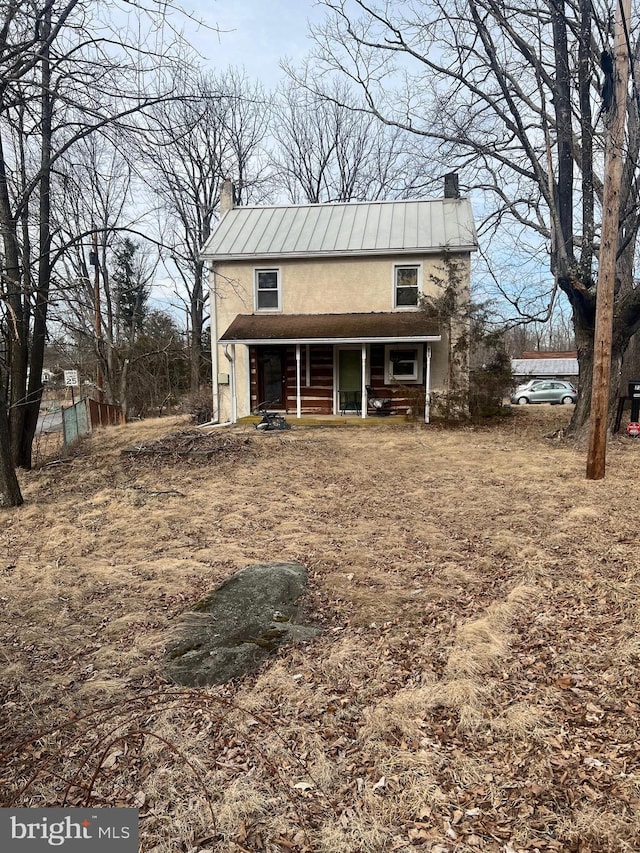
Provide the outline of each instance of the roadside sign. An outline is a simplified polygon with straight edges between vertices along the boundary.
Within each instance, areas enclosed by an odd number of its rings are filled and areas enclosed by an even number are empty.
[[[64,382],[65,386],[70,387],[79,386],[78,370],[64,370]]]

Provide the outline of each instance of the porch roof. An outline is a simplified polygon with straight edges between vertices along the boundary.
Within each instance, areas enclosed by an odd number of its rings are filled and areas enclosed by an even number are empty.
[[[270,342],[279,344],[358,343],[390,343],[440,341],[441,335],[437,321],[427,317],[421,312],[373,312],[369,313],[294,315],[238,315],[220,338],[221,343],[263,344]]]

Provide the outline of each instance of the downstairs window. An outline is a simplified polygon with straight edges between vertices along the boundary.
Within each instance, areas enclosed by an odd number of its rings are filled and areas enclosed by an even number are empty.
[[[415,345],[399,346],[389,345],[385,347],[385,384],[402,383],[418,383],[422,381],[423,369],[422,357],[423,345]]]

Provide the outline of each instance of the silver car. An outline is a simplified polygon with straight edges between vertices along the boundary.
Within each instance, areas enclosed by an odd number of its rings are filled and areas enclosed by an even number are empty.
[[[578,394],[577,390],[570,382],[558,380],[533,380],[523,385],[518,387],[511,396],[511,403],[522,405],[537,403],[564,404],[576,404]]]
[[[517,392],[525,391],[536,385],[537,385],[550,380],[538,379],[531,379],[526,382],[521,384],[517,386],[516,391]]]

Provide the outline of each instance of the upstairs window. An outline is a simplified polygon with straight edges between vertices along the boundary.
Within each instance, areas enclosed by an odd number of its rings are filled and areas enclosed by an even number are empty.
[[[267,310],[276,311],[281,309],[280,276],[280,269],[257,269],[255,272],[255,302],[257,310]]]
[[[420,287],[420,278],[421,268],[419,264],[410,264],[406,265],[394,265],[394,308],[412,308],[418,306]]]

